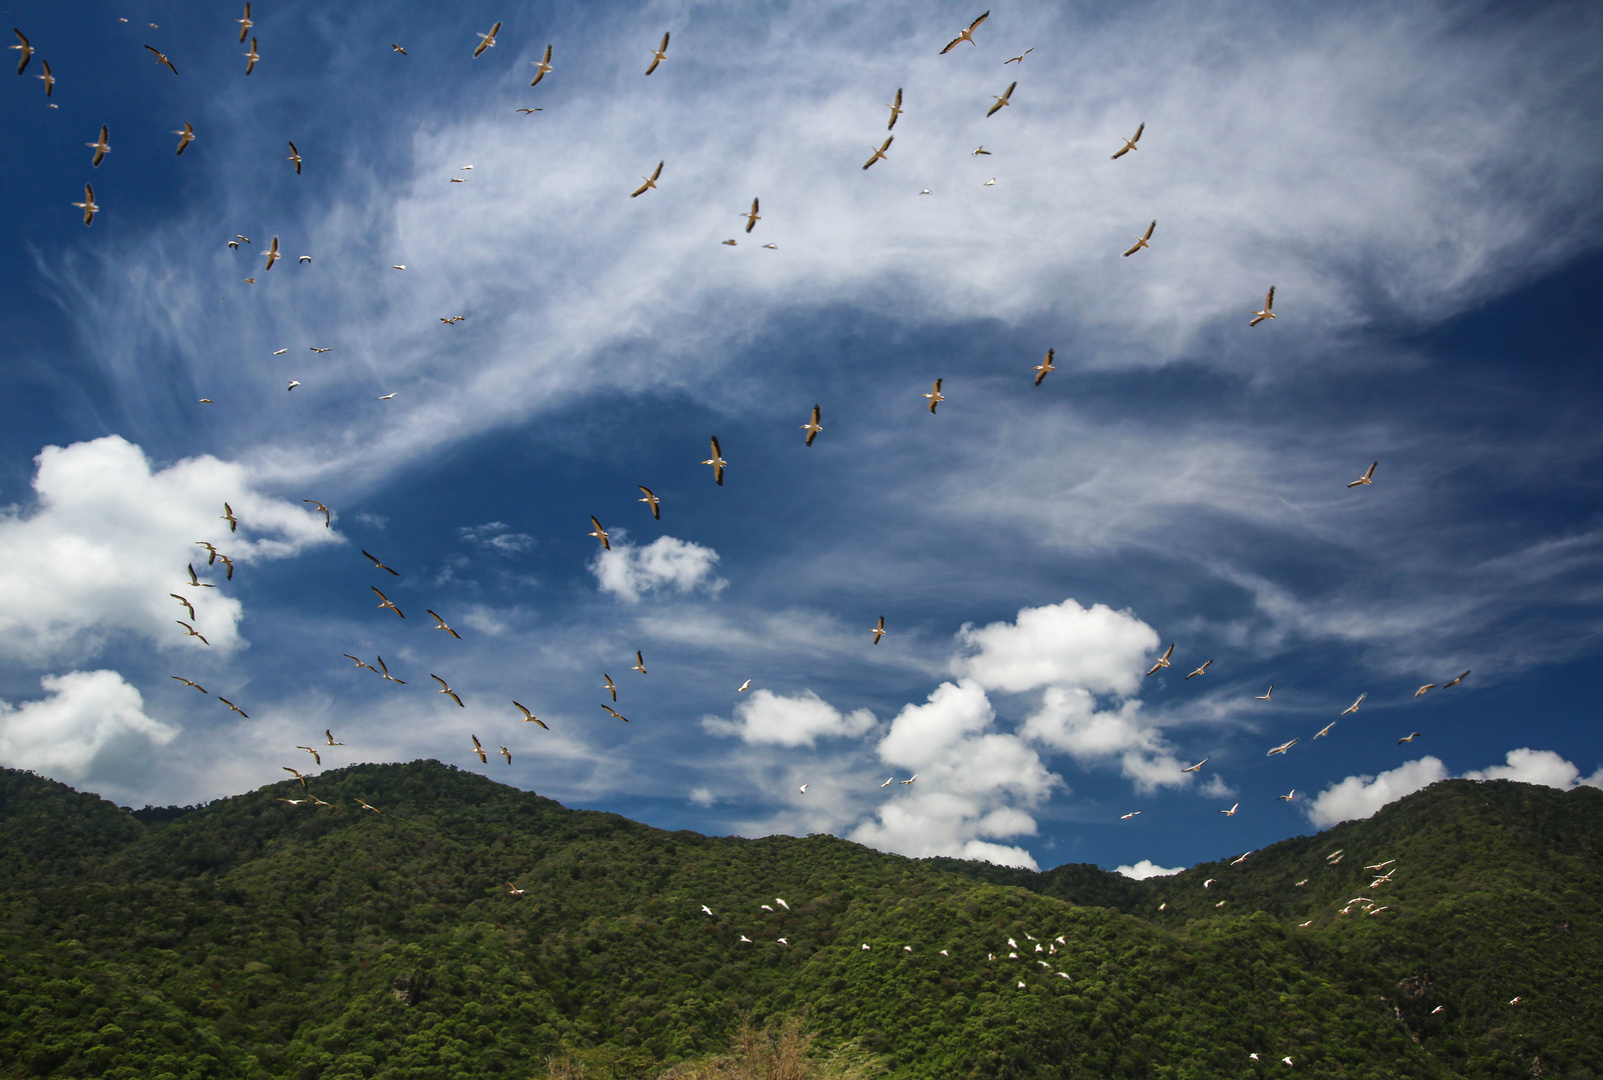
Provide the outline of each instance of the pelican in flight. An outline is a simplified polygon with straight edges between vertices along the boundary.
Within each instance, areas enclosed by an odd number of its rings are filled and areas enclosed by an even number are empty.
[[[1138,235],[1136,243],[1122,254],[1126,257],[1130,256],[1139,250],[1149,247],[1149,242],[1155,230],[1155,219],[1149,226],[1144,234]]]
[[[606,704],[602,704],[601,707],[615,718],[626,723],[629,722],[627,717],[624,716],[619,713]]]
[[[946,399],[942,391],[943,379],[937,378],[933,384],[932,391],[921,395],[928,399],[928,407],[933,416],[936,412],[938,404]]]
[[[643,176],[644,184],[631,193],[631,198],[637,197],[646,191],[657,188],[656,181],[660,176],[666,161],[660,161],[654,172],[649,177]]]
[[[1042,363],[1033,368],[1037,373],[1034,382],[1034,386],[1040,386],[1046,375],[1055,370],[1054,360],[1055,354],[1055,348],[1049,348]]]
[[[1335,725],[1336,721],[1332,721],[1313,736],[1313,738],[1317,738],[1325,736]]]
[[[96,213],[101,209],[95,199],[92,185],[86,183],[84,190],[84,202],[74,202],[73,205],[82,209],[85,226],[91,225]]]
[[[992,156],[992,152],[984,148],[982,144],[971,152],[971,156]]]
[[[887,150],[894,140],[894,136],[888,136],[877,150],[873,150],[871,158],[861,167],[866,170],[876,162],[887,158]]]
[[[1372,485],[1372,479],[1375,469],[1378,465],[1378,461],[1371,464],[1364,474],[1346,486],[1350,488],[1363,485]]]
[[[331,527],[331,517],[329,509],[319,501],[311,499],[302,499],[303,503],[314,505],[320,511],[325,514],[325,528]]]
[[[509,895],[517,896],[521,896],[525,894],[525,890],[518,888],[513,882],[507,882],[505,885]]]
[[[360,659],[350,654],[341,654],[346,658],[352,660],[357,669],[363,669],[372,670],[378,673],[376,668],[372,667]]]
[[[745,232],[749,234],[753,229],[757,221],[761,220],[761,216],[758,212],[759,206],[759,199],[754,197],[750,210],[739,215],[745,217],[747,221]]]
[[[1471,672],[1467,670],[1446,684],[1443,685],[1443,688],[1451,687],[1460,684],[1463,680]]]
[[[1271,756],[1277,754],[1284,754],[1300,740],[1295,738],[1289,741],[1269,750],[1265,756]]]
[[[195,611],[192,603],[182,596],[178,594],[170,594],[171,597],[178,600],[187,610],[191,619],[195,618]]]
[[[1166,651],[1153,665],[1145,675],[1149,676],[1155,673],[1160,669],[1169,667],[1172,655],[1175,646],[1172,642]]]
[[[482,763],[487,763],[487,759],[486,754],[480,742],[475,735],[470,735],[473,743],[473,752],[478,756]]]
[[[302,165],[302,159],[294,143],[289,141],[288,144],[292,153],[285,159],[293,162],[297,175],[301,175]]]
[[[905,111],[902,107],[903,96],[903,92],[902,88],[898,88],[893,102],[886,106],[891,110],[891,114],[889,122],[887,126],[887,130],[893,129],[900,115]]]
[[[607,532],[596,517],[592,514],[591,519],[593,526],[593,531],[587,534],[599,539],[604,549],[610,551],[610,540]]]
[[[1034,51],[1033,47],[1021,54],[1004,61],[1004,65],[1012,63],[1017,63],[1022,64],[1023,59],[1030,53]]]
[[[604,689],[608,690],[611,696],[613,702],[617,702],[617,689],[609,674],[604,673],[604,678],[605,682]]]
[[[154,47],[147,44],[144,47],[155,55],[156,62],[164,65],[176,75],[178,74],[176,68],[168,57]]]
[[[1203,765],[1211,758],[1206,757],[1192,766],[1181,769],[1182,773],[1191,773],[1198,772]]]
[[[945,46],[938,55],[944,55],[961,42],[966,41],[972,45],[976,44],[973,39],[973,33],[988,17],[991,12],[987,11],[974,20],[967,28],[959,32],[958,36]]]
[[[250,49],[247,53],[243,54],[247,60],[247,65],[246,74],[249,75],[253,72],[255,64],[260,58],[257,46],[258,39],[253,37],[251,41],[251,45]]]
[[[187,567],[190,579],[189,584],[192,587],[210,587],[215,588],[215,586],[209,583],[203,583],[199,581],[192,564]]]
[[[1124,146],[1112,155],[1112,159],[1115,160],[1138,148],[1136,144],[1138,143],[1144,131],[1144,121],[1138,127],[1137,132],[1130,138],[1124,141]]]
[[[637,650],[637,664],[630,669],[635,670],[643,675],[647,674],[647,670],[644,664],[642,651]]]
[[[48,61],[41,59],[43,73],[36,77],[45,82],[46,88],[47,98],[53,96],[53,87],[56,81],[51,70]]]
[[[460,635],[452,628],[446,624],[442,617],[432,610],[426,609],[427,613],[435,619],[437,623],[436,629],[442,630],[448,633],[454,638],[461,640]]]
[[[247,33],[254,25],[251,16],[251,4],[247,1],[244,5],[244,12],[243,16],[240,20],[236,20],[241,26],[239,42],[243,43]]]
[[[653,58],[648,68],[644,74],[648,76],[654,72],[662,61],[666,59],[666,51],[668,47],[670,38],[670,32],[665,32],[661,43],[653,52]]]
[[[1233,816],[1236,814],[1239,807],[1239,802],[1236,802],[1232,807],[1227,810],[1219,810],[1220,813],[1226,816]]]
[[[1188,680],[1197,676],[1203,674],[1213,661],[1211,658],[1185,677]]]
[[[913,784],[918,778],[920,774],[914,773],[909,779],[899,782],[904,786]]]
[[[377,661],[379,672],[384,679],[404,685],[406,680],[401,680],[393,676],[387,671],[387,667],[381,656],[378,656]]]
[[[224,515],[220,515],[220,520],[225,520],[229,522],[231,532],[237,531],[237,519],[232,511],[229,503],[226,501],[224,505],[225,511]]]
[[[1398,739],[1398,744],[1400,745],[1411,742],[1422,734],[1418,732],[1412,732],[1409,736]]]
[[[289,772],[297,778],[302,784],[304,790],[309,790],[305,776],[297,770],[289,767],[281,767],[283,771]]]
[[[717,485],[722,486],[724,481],[724,470],[727,463],[721,456],[721,451],[718,438],[714,434],[710,441],[712,457],[701,463],[712,466]]]
[[[1349,715],[1357,712],[1361,704],[1367,698],[1367,692],[1360,695],[1349,707],[1342,712],[1339,716]]]
[[[225,698],[219,696],[218,700],[229,707],[233,711],[245,718],[248,719],[248,715],[236,705]]]
[[[398,44],[392,43],[391,47],[393,51],[403,55],[409,55],[406,49]]]
[[[873,638],[873,644],[878,644],[881,638],[887,634],[884,623],[886,622],[883,615],[879,617],[876,627],[872,628]]]
[[[395,612],[399,617],[404,618],[404,613],[383,593],[375,587],[370,587],[374,593],[380,597],[381,602],[378,607],[383,608],[387,608]]]
[[[451,689],[446,681],[431,673],[431,677],[440,684],[441,689],[435,692],[447,695],[461,707],[465,707],[459,696]]]
[[[20,52],[19,62],[17,72],[19,76],[23,74],[31,58],[35,51],[28,39],[19,29],[14,28],[13,32],[17,38],[19,43],[9,47]]]
[[[186,628],[186,636],[199,638],[203,643],[209,645],[209,641],[188,623],[181,620],[174,620],[180,625]]]
[[[751,679],[746,679],[736,691],[737,693],[746,691],[751,687],[752,681]]]
[[[197,683],[184,677],[174,675],[170,678],[181,682],[188,686],[196,689],[203,693],[209,693]]]
[[[171,133],[180,135],[180,139],[176,151],[176,156],[182,156],[190,143],[196,138],[192,126],[189,122],[185,122],[182,129],[175,130]]]
[[[537,86],[552,69],[551,61],[553,50],[552,45],[548,43],[545,50],[543,58],[537,62],[531,62],[532,66],[536,66],[538,70],[535,77],[530,86]]]
[[[1253,698],[1256,700],[1270,701],[1271,699],[1273,688],[1273,684],[1271,684],[1264,695],[1258,695]]]
[[[1276,319],[1272,310],[1275,292],[1275,287],[1271,286],[1267,294],[1263,310],[1253,312],[1254,318],[1250,321],[1249,326],[1254,327],[1267,319]]]
[[[354,801],[358,803],[361,809],[371,811],[377,814],[383,814],[377,808],[367,803],[363,800],[359,798],[354,798]]]
[[[542,729],[549,730],[547,725],[520,703],[513,701],[513,704],[523,713],[522,722],[532,722],[538,724]]]
[[[92,167],[99,167],[105,155],[109,150],[109,129],[108,125],[103,125],[97,141],[85,144],[95,151],[92,161]]]
[[[660,520],[660,499],[648,488],[643,485],[636,485],[643,493],[644,497],[638,500],[648,504],[653,514],[654,519]]]
[[[266,256],[266,263],[265,270],[270,270],[275,263],[282,257],[279,248],[279,238],[275,235],[272,239],[269,250]]]
[[[400,576],[399,573],[381,562],[379,559],[363,549],[361,553],[371,561],[377,568],[385,570],[396,576]]]
[[[496,38],[503,24],[498,20],[487,33],[476,34],[481,40],[473,51],[473,58],[477,58],[487,49],[496,45]]]
[[[295,747],[309,753],[314,757],[314,764],[320,766],[320,755],[316,748],[305,746]]]
[[[1142,811],[1137,811],[1131,812],[1121,816],[1120,820],[1127,820],[1139,815]]]
[[[1291,791],[1284,795],[1276,796],[1281,801],[1291,802],[1294,801],[1295,789],[1291,789]]]
[[[1424,684],[1416,690],[1415,697],[1417,698],[1423,695],[1429,690],[1437,687],[1437,684],[1431,683],[1429,684]]]
[[[894,776],[889,778],[879,786],[883,789],[890,786],[894,783]]]
[[[1015,80],[1005,91],[1003,95],[994,97],[995,103],[990,107],[986,115],[988,117],[993,115],[1004,107],[1010,105],[1010,96],[1017,84]]]
[[[805,439],[805,445],[810,447],[818,433],[822,432],[820,405],[814,404],[809,422],[799,427],[807,433]]]

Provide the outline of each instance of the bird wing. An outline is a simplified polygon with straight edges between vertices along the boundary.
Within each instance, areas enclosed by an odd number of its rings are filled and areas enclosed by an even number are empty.
[[[637,197],[646,191],[649,190],[651,185],[649,184],[644,184],[631,193],[631,198]]]
[[[21,55],[17,72],[19,76],[23,73],[34,51],[29,41],[19,29],[14,28],[14,34],[19,39],[20,45],[15,47],[21,49]]]
[[[969,27],[969,32],[971,33],[982,23],[987,19],[990,13],[988,9],[987,11],[973,21]]]
[[[1112,159],[1116,160],[1128,153],[1131,148],[1128,146],[1123,147],[1112,155]]]
[[[1265,311],[1267,312],[1272,310],[1275,293],[1275,287],[1271,286],[1267,294],[1265,304]]]
[[[1141,245],[1138,243],[1137,245],[1133,245],[1122,254],[1126,257],[1132,255],[1139,250]]]
[[[1141,122],[1138,127],[1137,131],[1130,141],[1133,144],[1138,142],[1144,131],[1144,122]]]
[[[1144,234],[1143,239],[1150,240],[1155,230],[1156,222],[1154,220]]]

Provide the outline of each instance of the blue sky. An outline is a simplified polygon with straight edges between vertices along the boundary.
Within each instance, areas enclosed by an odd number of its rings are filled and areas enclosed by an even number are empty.
[[[9,156],[0,170],[6,385],[0,418],[0,759],[133,804],[202,801],[280,779],[330,727],[339,740],[322,765],[434,756],[576,805],[714,833],[831,832],[904,853],[1173,869],[1358,816],[1445,775],[1504,775],[1562,786],[1603,781],[1593,693],[1603,604],[1598,348],[1584,316],[1603,282],[1598,50],[1603,20],[1580,6],[996,4],[970,44],[936,55],[980,10],[929,4],[324,5],[262,2],[252,6],[261,59],[248,77],[233,9],[14,4],[4,12],[38,50],[24,76],[0,75]],[[716,433],[730,467],[722,488],[702,463]],[[404,687],[359,669],[341,654],[385,659]],[[206,565],[199,539],[235,558],[233,581]],[[603,672],[618,684],[623,725],[601,710]],[[87,229],[74,206],[88,181],[102,210]],[[825,429],[809,449],[799,429],[816,401]],[[104,123],[113,148],[98,169],[87,146]],[[1272,283],[1277,320],[1247,327]],[[498,44],[473,60],[476,35],[501,20]],[[638,501],[642,483],[663,499],[660,523]],[[933,417],[922,396],[937,377],[947,398]],[[749,236],[739,216],[757,196],[763,218]],[[472,757],[471,734],[514,759]],[[611,531],[613,552],[599,553],[589,516]],[[1151,248],[1120,255],[1155,218]],[[554,71],[527,86],[548,41]],[[661,160],[659,188],[628,197]],[[669,58],[642,76],[664,30]],[[186,587],[189,560],[216,589]],[[1143,674],[1172,641],[1173,668]],[[1137,151],[1109,157],[1144,122]],[[1058,370],[1031,384],[1048,347]],[[1373,486],[1345,486],[1378,459]],[[467,707],[431,692],[445,677]],[[516,699],[551,725],[521,724]],[[907,112],[885,131],[897,87]],[[407,614],[378,610],[375,585]],[[273,236],[287,258],[262,269]],[[861,168],[888,133],[888,159]],[[1010,107],[984,115],[1014,79]]]

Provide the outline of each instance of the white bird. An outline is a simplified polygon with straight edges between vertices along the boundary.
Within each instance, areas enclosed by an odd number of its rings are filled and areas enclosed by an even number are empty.
[[[665,162],[660,160],[658,165],[650,176],[641,175],[645,183],[641,186],[631,193],[631,198],[637,197],[648,190],[656,189],[657,186],[656,181],[660,178]]]
[[[1272,309],[1276,287],[1271,286],[1267,295],[1264,308],[1253,313],[1255,317],[1250,321],[1249,326],[1254,327],[1267,319],[1275,319]]]
[[[1358,697],[1349,707],[1342,712],[1339,716],[1343,716],[1354,713],[1358,710],[1361,704],[1367,696],[1367,691]]]
[[[706,915],[711,916],[714,914],[709,907],[708,908],[705,904],[701,905],[701,909]]]
[[[404,264],[392,264],[392,269],[400,270],[404,271],[408,267]]]
[[[1149,676],[1159,670],[1170,666],[1170,662],[1175,646],[1172,642],[1166,651],[1152,666],[1145,675]]]
[[[1186,676],[1187,680],[1203,674],[1214,661],[1211,658]]]
[[[1313,736],[1313,738],[1324,737],[1334,727],[1336,722],[1332,721],[1330,724],[1328,724]]]
[[[1372,485],[1372,477],[1375,469],[1378,465],[1378,461],[1371,464],[1364,474],[1346,486],[1350,488],[1362,485]]]
[[[1210,758],[1206,757],[1192,766],[1183,768],[1181,773],[1188,773],[1197,772]]]
[[[959,32],[958,36],[951,41],[940,51],[939,55],[944,55],[961,42],[967,41],[970,45],[975,45],[973,38],[973,33],[988,17],[991,12],[987,11],[973,21],[968,28]]]
[[[802,784],[799,788],[800,793],[804,794],[808,791],[809,784]]]
[[[1249,851],[1231,861],[1230,866],[1238,865],[1244,861],[1252,853]]]
[[[1215,878],[1206,879],[1202,886],[1205,888],[1210,888],[1213,883],[1218,879]]]
[[[1218,811],[1226,816],[1234,816],[1239,808],[1239,802],[1232,805],[1232,807],[1227,810]]]
[[[1124,140],[1124,146],[1113,154],[1111,159],[1116,160],[1131,151],[1138,149],[1137,144],[1144,131],[1144,121],[1138,127],[1137,131],[1132,138]]]
[[[645,74],[648,76],[654,72],[662,61],[666,59],[666,51],[668,47],[670,38],[670,32],[665,32],[664,36],[661,43],[653,52],[653,58]]]
[[[502,22],[497,20],[488,33],[478,33],[477,35],[481,40],[473,52],[473,58],[478,58],[487,48],[494,47],[496,43],[496,37],[502,26]]]
[[[737,688],[736,692],[744,692],[750,688],[752,680],[748,679],[743,682],[743,684]]]
[[[790,910],[788,903],[782,898],[775,897],[775,901],[786,910]]]
[[[880,785],[881,788],[885,788],[890,786],[894,781],[894,776],[889,778],[885,782]]]
[[[1127,820],[1139,815],[1142,811],[1137,811],[1128,813],[1121,816],[1120,820]]]
[[[1303,879],[1296,883],[1295,882],[1295,887],[1301,887],[1306,885],[1309,879]]]
[[[916,773],[908,779],[900,782],[903,785],[910,785],[918,779],[919,774]]]
[[[1391,863],[1397,861],[1394,859],[1390,859],[1381,863],[1363,867],[1367,870],[1380,870]]]
[[[1122,254],[1126,257],[1132,255],[1139,250],[1145,248],[1149,248],[1149,242],[1155,230],[1156,221],[1154,220],[1144,234],[1137,234],[1137,243]]]
[[[288,380],[287,390],[291,391],[302,384],[297,380]]]
[[[1509,1001],[1510,1006],[1511,1005],[1520,1003],[1522,1000],[1522,996],[1516,996]]]
[[[861,951],[870,951],[870,946],[866,943],[861,944]]]
[[[1290,789],[1292,790],[1285,795],[1276,796],[1280,800],[1290,802],[1294,801],[1295,789]]]
[[[739,939],[739,943],[752,943],[752,939],[747,938],[746,936],[742,934]]]
[[[1271,756],[1277,754],[1285,754],[1294,745],[1300,740],[1295,738],[1289,741],[1269,750],[1265,756]]]
[[[1259,700],[1270,701],[1271,699],[1273,688],[1273,684],[1271,684],[1265,694],[1255,696],[1255,700]]]

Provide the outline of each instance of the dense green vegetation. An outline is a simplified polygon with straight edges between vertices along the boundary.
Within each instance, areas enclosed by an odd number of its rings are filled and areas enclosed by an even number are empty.
[[[805,1015],[821,1061],[845,1043],[898,1077],[1245,1077],[1280,1074],[1289,1055],[1299,1075],[1341,1078],[1591,1076],[1603,1068],[1603,920],[1603,792],[1448,780],[1361,821],[1165,879],[1138,883],[1083,865],[1035,873],[951,860],[909,861],[826,836],[748,840],[655,830],[611,814],[577,811],[433,761],[329,770],[312,782],[327,808],[277,801],[302,794],[294,781],[196,808],[132,813],[31,774],[0,770],[0,1075],[131,1078],[584,1077],[735,1076],[730,1036]],[[1391,859],[1396,875],[1378,888],[1364,866]],[[1361,895],[1387,910],[1336,912]]]

